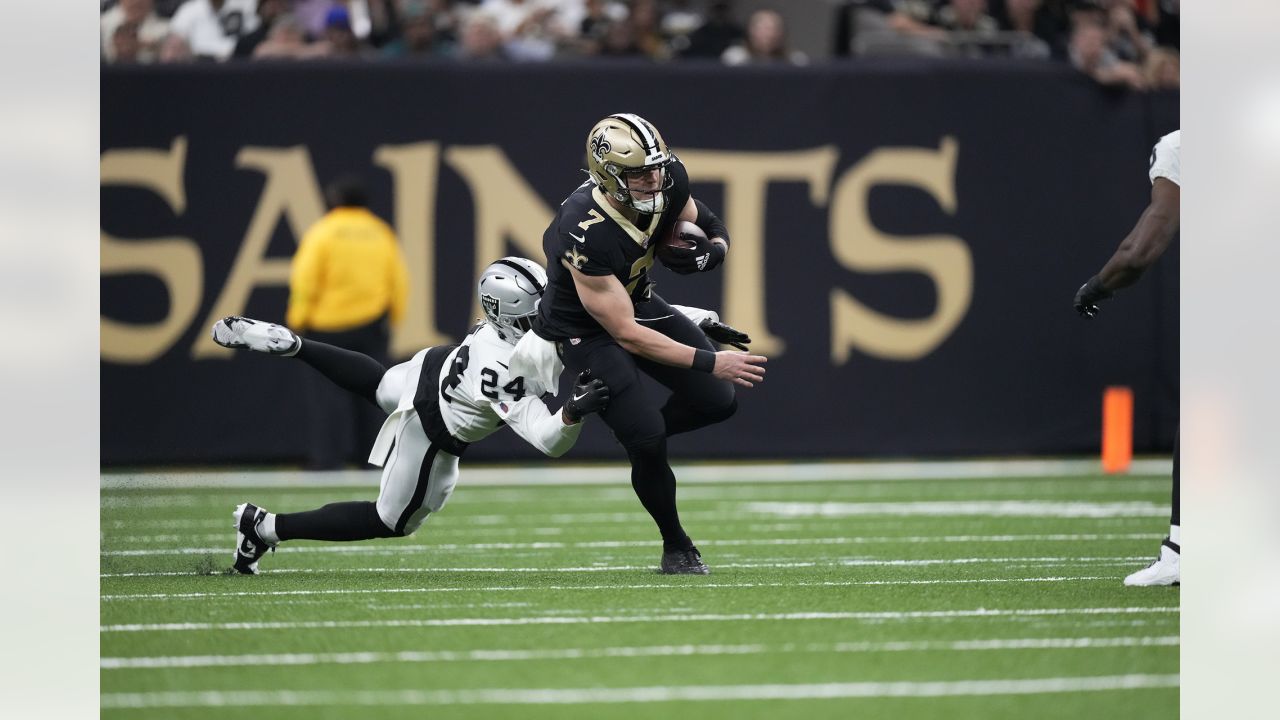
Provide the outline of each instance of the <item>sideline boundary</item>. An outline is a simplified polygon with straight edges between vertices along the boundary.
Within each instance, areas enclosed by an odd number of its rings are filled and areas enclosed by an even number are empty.
[[[853,482],[1072,477],[1103,475],[1099,459],[1046,458],[1034,459],[931,461],[885,461],[702,463],[673,465],[681,484],[812,482]],[[296,470],[227,470],[115,472],[103,473],[100,486],[104,490],[176,488],[266,488],[378,486],[380,470],[348,470],[321,472]],[[624,486],[630,483],[630,468],[624,464],[568,465],[538,463],[534,466],[467,466],[460,481],[468,486],[551,485],[572,486],[613,485]],[[1168,476],[1173,466],[1169,459],[1143,459],[1134,461],[1129,472],[1116,478]]]

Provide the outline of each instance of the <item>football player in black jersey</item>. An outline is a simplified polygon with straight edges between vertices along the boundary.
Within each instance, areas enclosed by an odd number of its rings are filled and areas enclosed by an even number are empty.
[[[589,179],[566,199],[543,237],[549,280],[533,330],[541,339],[555,342],[566,367],[576,372],[589,368],[611,388],[611,402],[601,416],[629,455],[634,490],[659,527],[664,547],[660,568],[663,573],[706,574],[709,570],[681,525],[676,506],[676,480],[668,462],[666,437],[728,419],[736,410],[734,383],[748,388],[764,379],[766,357],[733,351],[717,352],[699,327],[653,292],[648,273],[654,262],[656,245],[679,219],[694,222],[707,234],[695,247],[672,252],[662,262],[680,274],[711,271],[724,261],[730,241],[723,223],[705,204],[691,198],[687,172],[653,125],[635,114],[614,114],[597,123],[586,138]],[[639,372],[647,374],[672,391],[664,402],[643,392]]]

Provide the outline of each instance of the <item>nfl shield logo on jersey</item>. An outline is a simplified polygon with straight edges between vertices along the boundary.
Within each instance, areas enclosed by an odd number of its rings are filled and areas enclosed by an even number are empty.
[[[481,294],[480,298],[483,311],[488,319],[495,324],[499,324],[500,312],[500,300],[492,295],[487,294]]]

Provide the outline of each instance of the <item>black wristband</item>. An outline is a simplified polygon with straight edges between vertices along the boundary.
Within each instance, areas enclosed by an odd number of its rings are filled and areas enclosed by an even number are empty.
[[[692,362],[691,369],[698,371],[709,373],[713,372],[715,364],[715,353],[702,349],[695,349],[695,354]]]
[[[722,220],[711,211],[702,201],[695,199],[694,203],[698,213],[696,224],[707,233],[708,238],[721,238],[727,247],[731,242],[725,225]]]

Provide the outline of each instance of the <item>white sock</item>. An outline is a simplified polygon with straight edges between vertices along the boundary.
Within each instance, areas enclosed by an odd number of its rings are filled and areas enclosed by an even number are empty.
[[[279,543],[280,539],[276,533],[275,526],[276,514],[272,513],[267,513],[265,517],[259,522],[256,528],[259,536],[268,543],[274,545]]]
[[[1176,525],[1171,525],[1170,528],[1169,537],[1170,541],[1180,547],[1181,546],[1180,535],[1180,526]]]

